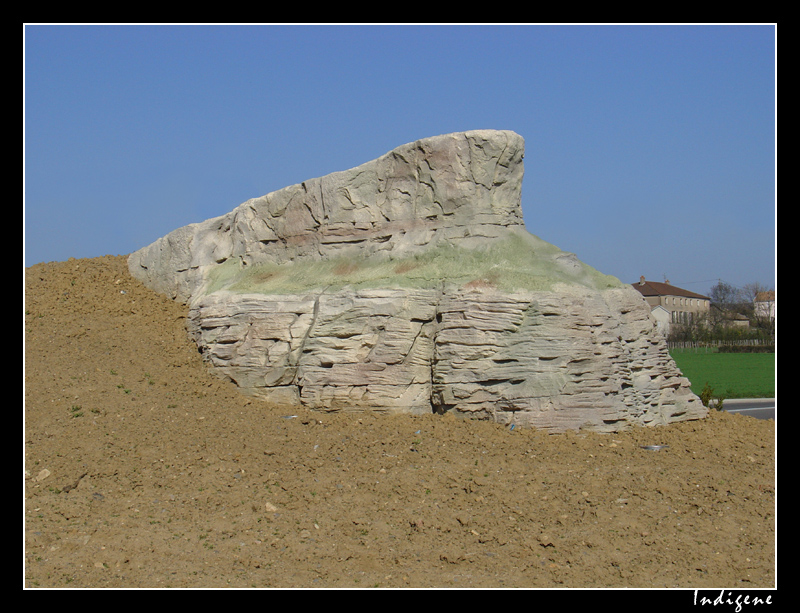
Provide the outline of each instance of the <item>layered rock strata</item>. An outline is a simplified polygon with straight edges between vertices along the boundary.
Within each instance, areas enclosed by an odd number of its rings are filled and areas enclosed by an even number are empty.
[[[326,411],[445,412],[559,431],[584,428],[611,433],[635,425],[663,424],[706,416],[706,410],[675,365],[640,293],[525,231],[520,208],[523,140],[512,132],[478,131],[431,138],[406,145],[364,166],[305,182],[245,203],[227,215],[177,230],[129,257],[130,271],[151,287],[189,304],[189,331],[215,372],[234,381],[244,392],[272,403]]]
[[[368,258],[406,256],[446,243],[472,247],[502,235],[510,227],[524,228],[520,205],[524,148],[524,140],[514,132],[482,130],[423,139],[398,148],[377,159],[350,170],[334,173],[249,200],[226,215],[180,228],[129,256],[131,272],[156,290],[185,302],[201,293],[210,269],[233,258],[241,267],[263,262],[281,264],[304,259],[322,260],[338,257]]]

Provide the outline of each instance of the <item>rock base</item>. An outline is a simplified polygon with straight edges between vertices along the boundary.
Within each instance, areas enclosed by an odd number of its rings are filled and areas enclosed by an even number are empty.
[[[197,301],[190,310],[190,332],[218,374],[234,381],[244,392],[275,404],[327,411],[362,411],[418,413],[445,412],[559,432],[579,429],[612,432],[638,425],[653,425],[704,417],[708,412],[675,367],[640,295],[627,287],[600,292],[566,286],[555,292],[501,292],[491,288],[440,290],[378,289],[302,295],[212,294]]]

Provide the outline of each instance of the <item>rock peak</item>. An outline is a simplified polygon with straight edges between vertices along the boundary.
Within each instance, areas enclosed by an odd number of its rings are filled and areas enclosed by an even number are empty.
[[[174,298],[187,302],[201,287],[210,268],[233,258],[245,266],[264,262],[279,263],[306,259],[322,260],[337,256],[368,257],[379,255],[401,257],[445,243],[470,247],[502,235],[510,228],[524,228],[521,206],[524,139],[512,131],[478,130],[421,139],[399,147],[374,160],[354,168],[311,179],[245,202],[226,215],[180,228],[130,256],[131,273]]]

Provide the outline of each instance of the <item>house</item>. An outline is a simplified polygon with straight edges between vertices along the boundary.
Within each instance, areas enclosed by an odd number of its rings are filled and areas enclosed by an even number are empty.
[[[728,328],[750,328],[750,319],[745,315],[734,310],[725,310],[721,309],[717,306],[712,304],[711,308],[713,312],[711,319]]]
[[[668,336],[671,320],[671,316],[670,312],[660,305],[657,305],[651,308],[651,313],[656,321],[658,330],[665,336]]]
[[[776,318],[776,293],[774,290],[757,292],[754,301],[754,313],[757,318],[763,321],[774,323]]]
[[[684,289],[673,286],[668,281],[662,282],[647,281],[643,275],[638,282],[631,285],[641,293],[650,307],[659,327],[665,335],[669,333],[670,326],[674,324],[690,324],[698,317],[708,314],[710,307],[710,298]]]

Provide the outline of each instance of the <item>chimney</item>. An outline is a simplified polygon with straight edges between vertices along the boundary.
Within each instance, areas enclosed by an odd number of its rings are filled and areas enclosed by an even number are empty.
[[[640,276],[640,278],[639,285],[642,286],[645,284],[645,276]]]

